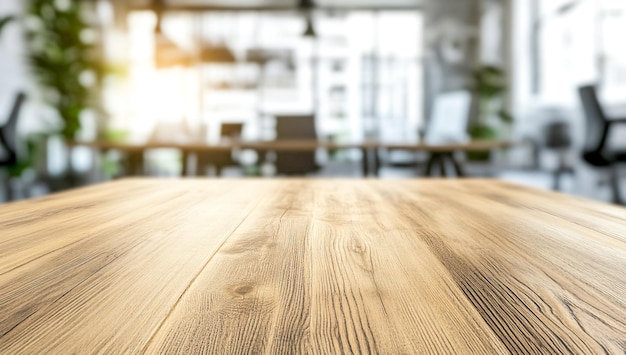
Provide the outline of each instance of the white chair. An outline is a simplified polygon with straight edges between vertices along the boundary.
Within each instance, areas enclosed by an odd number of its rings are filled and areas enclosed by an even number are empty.
[[[456,91],[438,95],[435,101],[432,113],[429,121],[425,137],[426,142],[430,144],[462,143],[470,140],[469,135],[467,133],[468,123],[472,102],[472,95],[467,91]]]
[[[426,143],[434,145],[440,145],[469,142],[470,138],[467,132],[468,125],[472,104],[472,95],[467,91],[456,91],[439,95],[435,101],[425,136]],[[460,177],[465,175],[461,166],[454,156],[454,151],[448,152],[439,152],[430,154],[426,166],[425,175],[429,176],[433,175],[435,166],[439,166],[441,175],[447,175],[446,170],[446,160],[451,163],[455,171],[456,176]]]

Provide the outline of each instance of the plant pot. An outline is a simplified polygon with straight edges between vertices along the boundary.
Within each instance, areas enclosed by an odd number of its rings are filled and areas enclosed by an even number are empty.
[[[491,160],[491,151],[487,150],[485,151],[470,151],[466,153],[466,156],[467,160],[477,162],[486,162]]]
[[[498,138],[498,131],[493,127],[489,125],[485,124],[478,124],[470,129],[469,133],[472,140],[493,140]],[[471,151],[467,152],[466,156],[468,160],[472,161],[483,162],[489,161],[491,158],[491,150],[486,150],[484,151]]]

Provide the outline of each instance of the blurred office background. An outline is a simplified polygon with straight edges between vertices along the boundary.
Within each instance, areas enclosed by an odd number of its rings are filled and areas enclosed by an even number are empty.
[[[626,156],[619,153],[620,143],[626,152],[626,112],[626,52],[621,35],[626,32],[626,2],[622,0],[136,0],[3,0],[0,4],[0,146],[0,201],[16,200],[132,175],[171,177],[186,175],[230,177],[262,176],[363,177],[363,159],[375,161],[376,176],[387,179],[444,175],[453,179],[461,176],[430,172],[433,153],[427,149],[358,149],[358,142],[438,145],[476,141],[506,142],[481,151],[451,153],[469,177],[491,177],[617,203],[621,182],[619,164]],[[329,142],[336,145],[293,151],[241,145],[232,142],[272,142],[280,139]],[[223,145],[232,148],[208,152],[202,146]],[[436,130],[463,133],[437,137]],[[605,124],[605,120],[617,119],[616,124]]]

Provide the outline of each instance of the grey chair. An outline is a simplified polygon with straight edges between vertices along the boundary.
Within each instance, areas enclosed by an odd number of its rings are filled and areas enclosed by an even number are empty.
[[[557,153],[558,161],[558,167],[552,172],[553,176],[553,189],[559,191],[561,188],[561,177],[566,174],[573,175],[575,174],[574,168],[567,162],[572,146],[572,140],[570,130],[570,126],[567,122],[558,121],[547,124],[543,129],[544,135],[544,142],[545,148]]]
[[[605,113],[597,95],[596,87],[592,85],[579,87],[579,94],[584,110],[586,121],[586,137],[582,155],[583,160],[593,167],[597,168],[608,169],[610,173],[610,183],[612,190],[612,194],[613,202],[623,205],[625,201],[621,198],[619,186],[619,178],[617,172],[617,165],[621,163],[626,163],[626,150],[611,150],[607,145],[608,137],[613,126],[620,123],[622,124],[626,123],[626,118],[618,119],[609,119]]]
[[[15,165],[18,161],[17,132],[17,125],[20,112],[26,99],[26,95],[20,91],[17,95],[7,121],[0,127],[0,167],[7,167]]]
[[[0,127],[0,169],[4,168],[5,169],[15,167],[19,161],[19,153],[17,135],[17,125],[21,110],[26,99],[26,95],[21,92],[17,94],[8,118],[6,122]],[[5,184],[5,193],[6,199],[10,200],[13,198],[11,189],[7,181]]]
[[[276,140],[316,140],[317,138],[315,119],[315,115],[280,115],[276,117]],[[320,168],[316,161],[316,151],[296,152],[290,152],[280,151],[276,153],[276,169],[278,174],[289,175],[302,175],[316,171]]]

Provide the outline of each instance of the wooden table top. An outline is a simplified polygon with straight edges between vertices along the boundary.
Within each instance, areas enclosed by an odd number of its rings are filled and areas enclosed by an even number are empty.
[[[138,353],[273,354],[311,353],[456,354],[542,353],[549,354],[625,353],[626,349],[626,209],[490,180],[163,180],[129,179],[0,207],[0,354]]]
[[[477,151],[512,147],[514,143],[508,140],[479,140],[455,143],[443,143],[437,144],[420,141],[389,142],[381,141],[337,142],[309,139],[298,140],[252,141],[230,140],[221,141],[214,144],[194,142],[185,143],[165,142],[153,142],[137,143],[104,141],[82,142],[71,142],[70,145],[77,146],[86,146],[105,150],[140,151],[152,149],[176,149],[192,151],[229,151],[233,149],[246,149],[290,151],[309,151],[318,149],[396,149],[438,152],[459,151]]]

